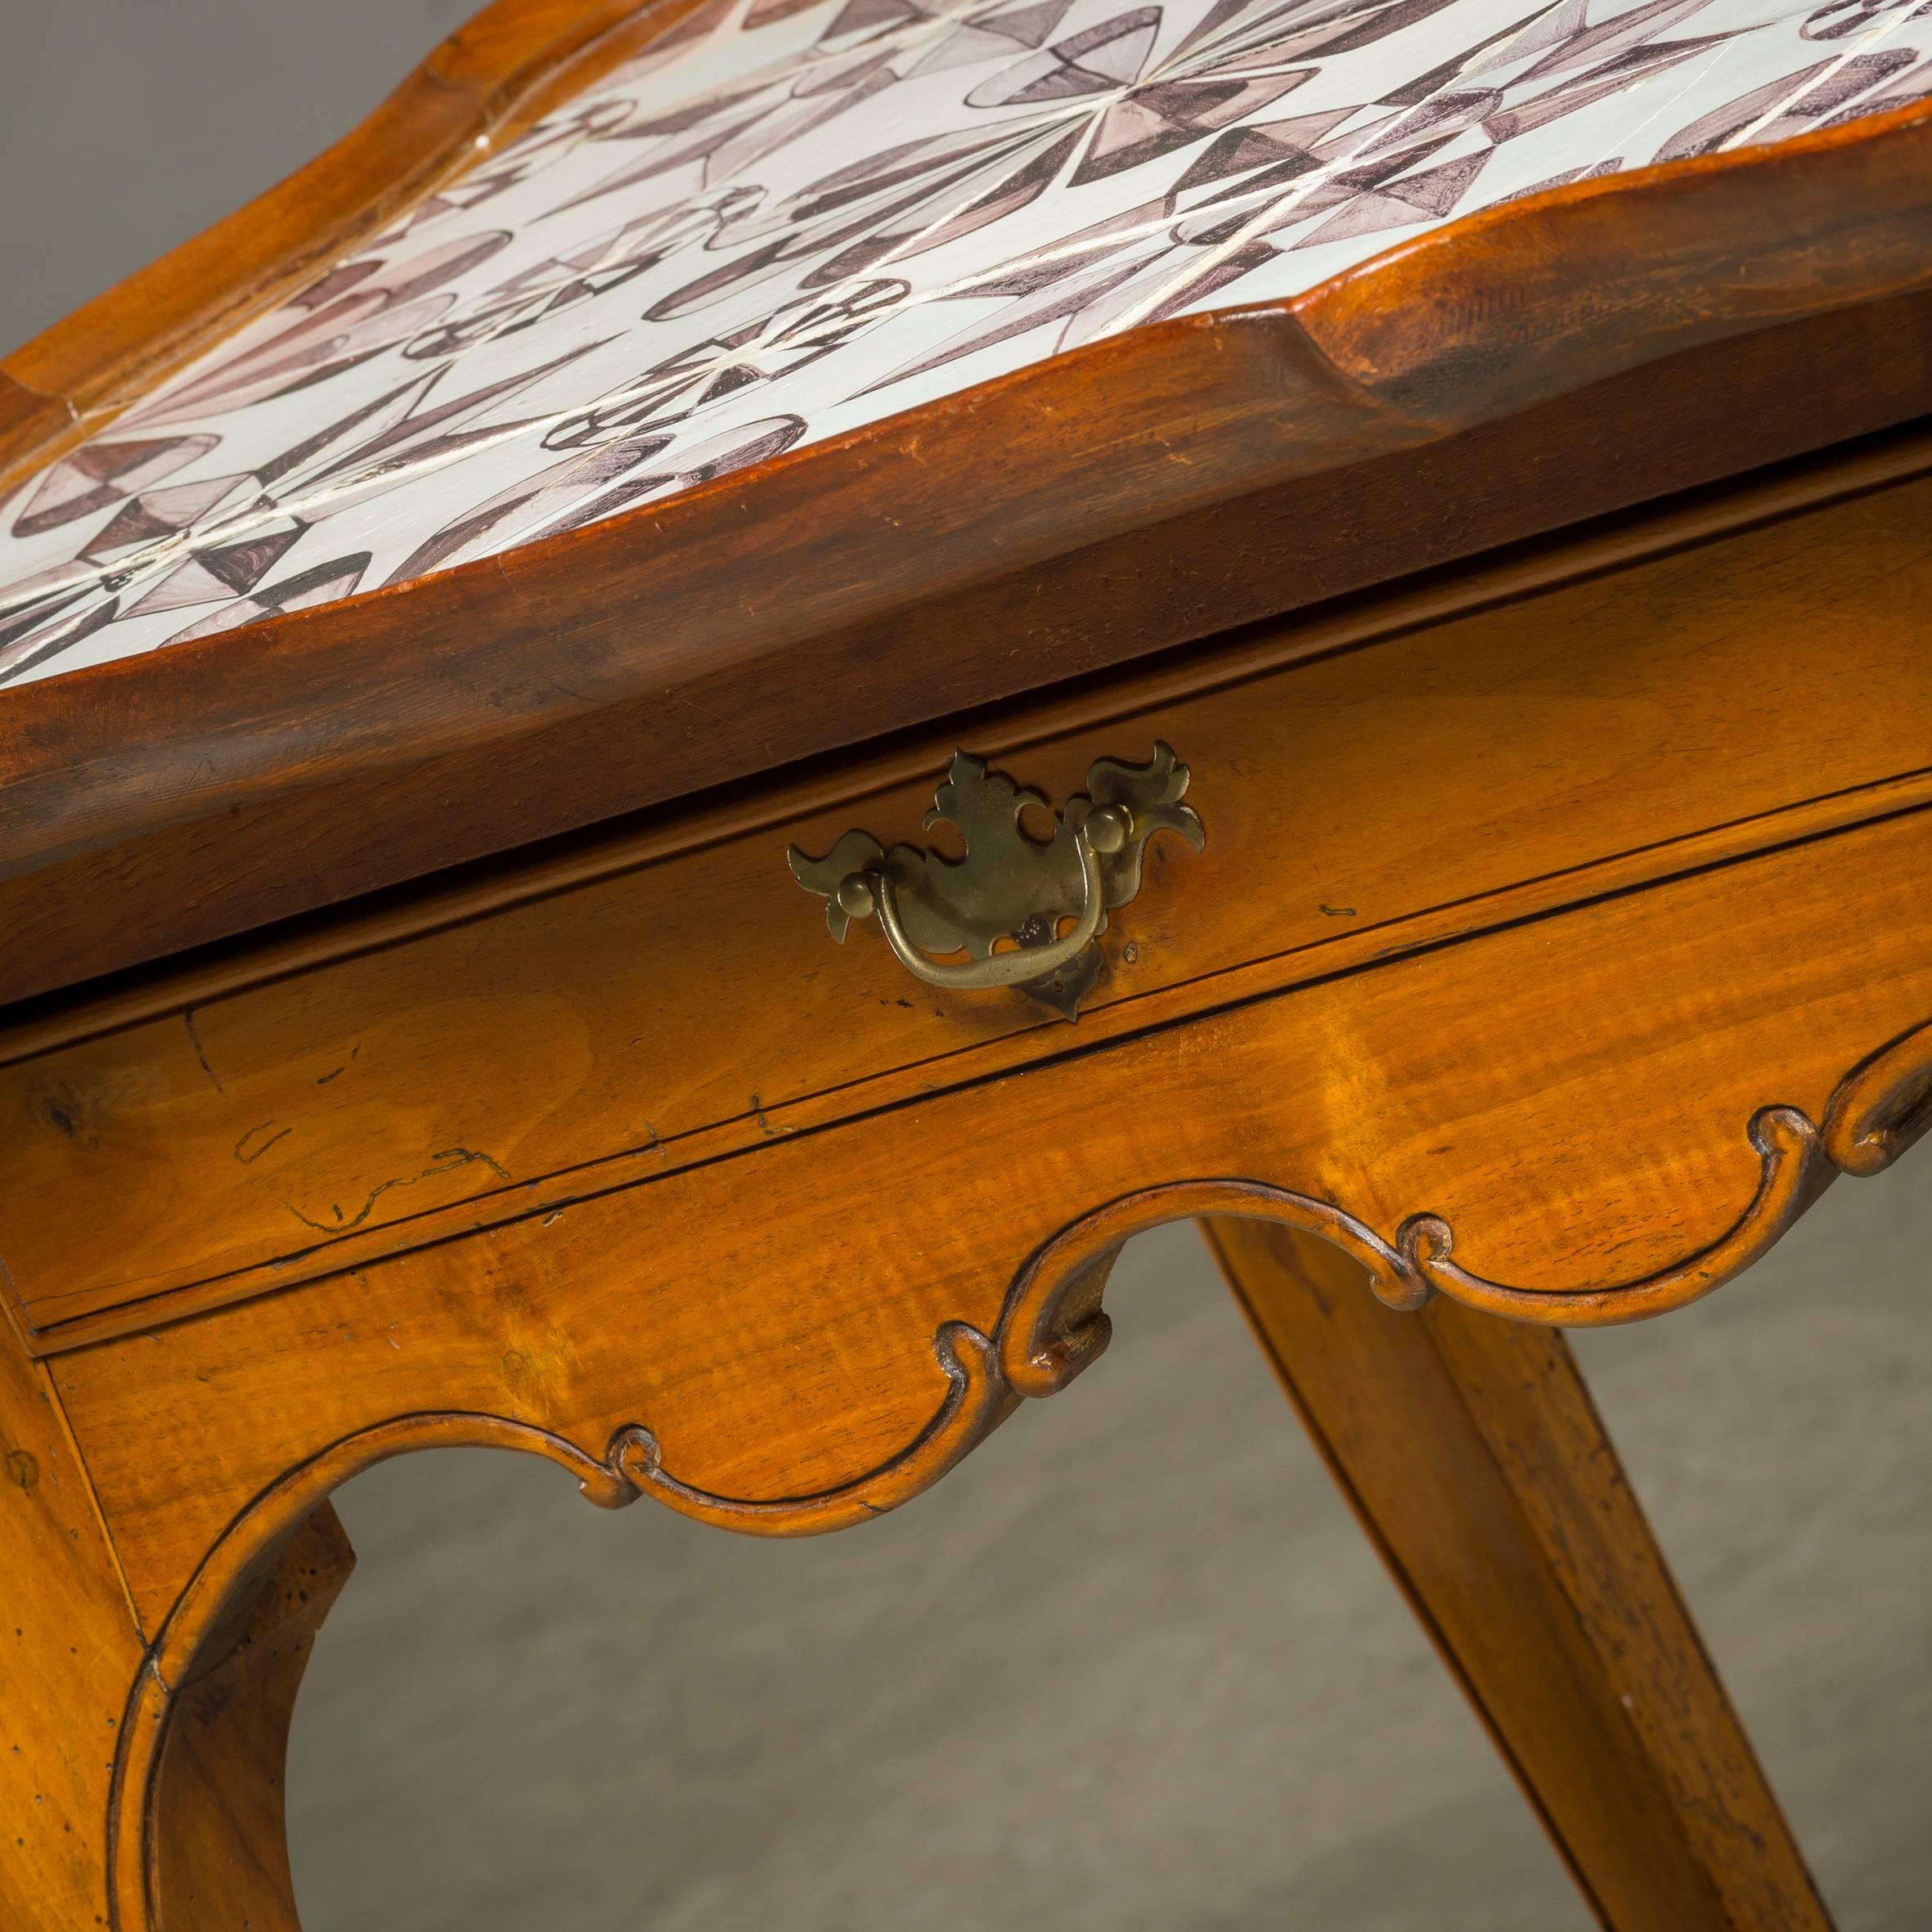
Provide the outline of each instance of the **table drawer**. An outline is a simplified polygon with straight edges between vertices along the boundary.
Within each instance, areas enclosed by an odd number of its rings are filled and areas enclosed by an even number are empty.
[[[1019,993],[936,991],[904,971],[869,922],[838,945],[784,862],[788,844],[823,853],[848,829],[918,842],[946,756],[934,746],[533,872],[505,901],[456,904],[424,931],[366,924],[261,958],[258,984],[186,973],[131,1018],[125,1007],[71,1015],[66,1039],[21,1034],[0,1072],[0,1259],[35,1330],[206,1283],[223,1299],[607,1186],[868,1103],[869,1083],[889,1072],[936,1087],[968,1074],[994,1042],[1020,1058],[1064,1046],[1063,1022]],[[1218,977],[1257,961],[1301,958],[1310,973],[1411,943],[1404,922],[1602,860],[1892,778],[1928,763],[1932,698],[1921,613],[1932,604],[1932,480],[1921,479],[1431,622],[1429,600],[1297,624],[1084,698],[986,724],[972,747],[1057,802],[1081,789],[1097,756],[1141,762],[1164,739],[1190,767],[1206,848],[1156,838],[1139,896],[1112,915],[1103,971],[1078,1024],[1118,1029],[1152,996],[1213,1004]]]

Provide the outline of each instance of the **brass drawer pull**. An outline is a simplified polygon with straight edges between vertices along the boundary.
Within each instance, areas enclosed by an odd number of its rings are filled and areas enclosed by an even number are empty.
[[[1157,831],[1175,831],[1199,851],[1205,833],[1193,809],[1180,803],[1190,773],[1161,742],[1144,767],[1103,757],[1089,769],[1086,794],[1076,794],[1055,817],[1051,838],[1038,842],[1021,829],[1021,810],[1047,801],[964,752],[958,753],[923,824],[952,823],[965,837],[966,855],[958,861],[903,843],[887,851],[865,831],[850,830],[820,860],[792,846],[787,857],[799,884],[827,900],[827,922],[833,939],[842,943],[851,921],[876,914],[897,959],[922,982],[951,992],[1015,986],[1072,1018],[1103,964],[1098,941],[1110,910],[1132,901],[1140,888],[1143,847]],[[943,955],[963,952],[965,963],[943,964]],[[1058,927],[1068,917],[1076,923],[1063,935]]]
[[[876,908],[889,945],[900,962],[923,982],[946,990],[973,991],[1018,985],[1051,976],[1073,961],[1096,935],[1105,911],[1100,851],[1094,836],[1099,829],[1092,820],[1072,833],[1084,881],[1080,917],[1072,932],[1039,948],[1022,946],[950,967],[931,960],[919,952],[904,928],[893,884],[887,875],[878,871],[852,874],[840,886],[841,902],[850,911],[863,897],[865,912]],[[1109,819],[1106,830],[1114,842],[1106,849],[1118,850],[1126,833]],[[857,887],[849,905],[844,896],[847,885]]]

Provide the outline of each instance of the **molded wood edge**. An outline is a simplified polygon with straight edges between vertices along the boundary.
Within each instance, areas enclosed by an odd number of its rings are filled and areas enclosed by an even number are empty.
[[[699,1168],[753,1156],[773,1139],[818,1134],[956,1089],[968,1089],[1402,959],[1803,845],[1881,820],[1932,810],[1932,772],[1923,772],[1629,853],[1327,941],[1096,1009],[1083,1017],[1079,1039],[1048,1024],[934,1060],[918,1060],[863,1081],[578,1166],[501,1187],[362,1232],[337,1236],[229,1274],[194,1277],[120,1297],[84,1292],[40,1298],[29,1312],[7,1294],[0,1301],[29,1355],[52,1357],[227,1307],[423,1248],[560,1211]],[[1932,1050],[1915,1031],[1858,1066],[1826,1123],[1825,1156],[1838,1170],[1862,1175],[1879,1172],[1932,1121]],[[1418,1211],[1396,1229],[1392,1242],[1335,1220],[1305,1229],[1349,1247],[1399,1306],[1448,1281],[1450,1236],[1439,1217]],[[1746,1218],[1746,1237],[1755,1240],[1767,1220],[1803,1211],[1816,1195],[1792,1187],[1820,1174],[1808,1133],[1781,1118],[1749,1127],[1771,1194]],[[1510,1297],[1521,1292],[1470,1277],[1471,1293]],[[1515,1314],[1533,1321],[1549,1291],[1535,1291]],[[1712,1253],[1701,1250],[1696,1264],[1709,1271]]]
[[[0,883],[0,916],[14,942],[0,958],[0,1004],[47,993],[7,1028],[7,1052],[25,1036],[70,1033],[82,1013],[166,1004],[173,977],[152,970],[88,996],[82,982],[521,844],[519,853],[411,890],[202,955],[194,984],[227,988],[396,937],[680,851],[916,775],[964,735],[1000,752],[1278,668],[1906,481],[1932,459],[1932,437],[1910,428],[1760,471],[1745,482],[1673,497],[1485,560],[1462,561],[1487,542],[1575,522],[1579,512],[1661,495],[1753,451],[1767,460],[1830,439],[1833,426],[1868,426],[1932,413],[1932,292],[1860,308],[1849,335],[1829,316],[1690,353],[1469,433],[1082,550],[1046,568],[1009,573],[961,597],[822,639],[846,681],[787,685],[727,663],[712,680],[564,721],[518,741],[309,789],[106,846]],[[936,727],[932,722],[809,774],[776,773],[547,845],[529,842],[609,814],[609,801],[662,777],[667,757],[712,756],[713,735],[690,728],[665,751],[665,712],[731,718],[748,753],[809,717],[837,720],[823,699],[856,690],[881,707],[910,691],[945,715],[964,676],[950,645],[995,640],[1013,676],[1055,666],[1063,677],[1273,613],[1285,572],[1310,601],[1380,579],[1418,549],[1458,568],[1197,648]],[[1714,353],[1764,405],[1740,416],[1702,366]],[[1579,476],[1550,453],[1581,450],[1591,459]],[[1715,423],[1741,426],[1722,451],[1708,447]],[[1787,372],[1801,365],[1817,373],[1794,393]],[[928,640],[923,654],[898,649],[908,631]],[[1232,553],[1224,521],[1243,519]]]
[[[1011,1287],[999,1329],[1000,1371],[1020,1396],[1040,1398],[1062,1389],[1105,1349],[1112,1328],[1101,1305],[1107,1274],[1129,1238],[1174,1220],[1225,1217],[1266,1220],[1320,1237],[1341,1249],[1364,1269],[1376,1296],[1394,1310],[1414,1310],[1438,1292],[1471,1308],[1515,1320],[1565,1328],[1619,1325],[1683,1308],[1734,1279],[1767,1254],[1841,1172],[1868,1178],[1889,1166],[1932,1126],[1932,1020],[1903,1032],[1848,1072],[1832,1094],[1821,1127],[1795,1107],[1763,1107],[1745,1130],[1761,1164],[1759,1187],[1720,1238],[1675,1264],[1633,1280],[1559,1289],[1521,1290],[1485,1280],[1449,1260],[1454,1235],[1445,1220],[1427,1214],[1410,1215],[1389,1240],[1337,1203],[1238,1178],[1182,1182],[1122,1197],[1079,1218],[1028,1261]]]
[[[218,853],[227,818],[292,810],[326,789],[344,831],[303,825],[320,842],[276,891],[197,881],[189,931],[148,936],[125,919],[118,955],[58,962],[15,997],[1005,697],[1065,672],[994,637],[905,662],[890,636],[994,581],[1282,483],[1393,458],[1646,361],[1932,285],[1932,106],[1922,105],[1785,144],[1566,188],[1439,230],[1287,304],[1181,319],[1109,339],[600,524],[443,574],[10,693],[0,720],[0,878],[33,874],[98,849],[125,853],[111,868],[124,887],[143,869],[140,843],[179,831]],[[865,655],[824,663],[827,637],[866,635]],[[1099,641],[1086,670],[1148,646]],[[213,869],[261,880],[254,864]],[[353,837],[352,865],[329,842]]]
[[[421,1448],[464,1445],[525,1449],[560,1464],[595,1504],[620,1508],[645,1493],[700,1521],[751,1534],[795,1537],[853,1525],[912,1499],[943,1476],[1022,1400],[1055,1395],[1100,1356],[1112,1334],[1102,1300],[1112,1264],[1133,1236],[1175,1219],[1225,1215],[1277,1223],[1332,1241],[1367,1269],[1376,1293],[1394,1306],[1415,1309],[1435,1290],[1498,1312],[1557,1325],[1638,1319],[1705,1294],[1760,1256],[1849,1157],[1856,1172],[1873,1173],[1891,1162],[1925,1130],[1932,1076],[1932,1021],[1901,1034],[1851,1070],[1834,1091],[1821,1130],[1794,1108],[1765,1108],[1750,1125],[1764,1166],[1759,1189],[1729,1233],[1691,1261],[1635,1283],[1573,1294],[1503,1292],[1444,1265],[1448,1241],[1385,1240],[1342,1206],[1238,1177],[1181,1179],[1115,1198],[1079,1214],[1023,1262],[1008,1287],[993,1337],[959,1320],[942,1324],[933,1348],[949,1389],[931,1422],[885,1462],[825,1492],[750,1502],[713,1496],[666,1476],[652,1435],[640,1424],[618,1429],[601,1457],[556,1432],[493,1414],[449,1411],[401,1415],[345,1436],[282,1473],[242,1507],[195,1566],[155,1638],[124,1724],[116,1759],[112,1860],[123,1926],[144,1925],[152,1849],[140,1841],[173,1705],[262,1566],[342,1481],[380,1461]]]
[[[26,460],[42,446],[73,427],[74,419],[70,408],[58,398],[43,396],[0,370],[0,502],[10,493],[3,479],[10,464]]]
[[[1393,408],[1458,426],[1506,413],[1575,385],[1579,371],[1597,379],[1663,355],[1817,312],[1932,284],[1932,103],[1925,102],[1768,149],[1744,149],[1582,182],[1524,203],[1504,203],[1421,236],[1344,272],[1287,305],[1338,371]]]
[[[365,777],[513,740],[546,727],[811,645],[826,628],[883,617],[982,580],[1271,481],[1319,470],[1345,447],[1359,458],[1427,440],[1429,426],[1393,416],[1332,371],[1285,312],[1269,310],[1179,320],[1099,343],[617,518],[418,581],[249,626],[240,643],[215,636],[23,686],[0,707],[0,878],[39,867],[116,837],[253,802],[321,778]],[[663,721],[665,775],[630,802],[640,806],[773,762],[712,741],[698,762],[672,752],[695,721],[674,714]],[[905,721],[869,712],[861,685],[851,690],[851,737],[860,739]]]

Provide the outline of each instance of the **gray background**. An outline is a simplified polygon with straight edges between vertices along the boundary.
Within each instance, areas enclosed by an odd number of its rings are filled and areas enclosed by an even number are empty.
[[[438,39],[478,10],[470,0],[0,0],[0,345],[11,349],[127,274],[245,202],[321,151],[373,106]]]
[[[734,1539],[645,1507],[604,1517],[547,1466],[485,1453],[411,1458],[351,1484],[339,1503],[362,1564],[319,1643],[298,1714],[290,1773],[290,1840],[308,1932],[977,1932],[1110,1928],[1110,1932],[1584,1932],[1585,1913],[1294,1426],[1188,1229],[1136,1243],[1117,1274],[1116,1350],[1066,1398],[1028,1409],[932,1496],[862,1532],[797,1546]],[[1579,1355],[1846,1932],[1921,1932],[1932,1920],[1931,1326],[1925,1317],[1932,1155],[1873,1183],[1842,1184],[1749,1280],[1668,1323],[1577,1338]],[[16,342],[273,180],[340,132],[468,8],[460,0],[0,0],[0,344]]]

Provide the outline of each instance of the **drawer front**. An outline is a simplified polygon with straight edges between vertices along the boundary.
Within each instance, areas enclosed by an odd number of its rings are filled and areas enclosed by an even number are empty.
[[[649,1428],[669,1476],[715,1498],[801,1499],[921,1459],[949,1387],[934,1342],[955,1322],[1001,1338],[1009,1368],[1046,1332],[1077,1332],[1050,1293],[1112,1234],[1189,1211],[1241,1211],[1241,1189],[1338,1208],[1342,1240],[1391,1239],[1418,1212],[1447,1224],[1457,1263],[1490,1283],[1537,1293],[1543,1321],[1642,1313],[1645,1277],[1675,1281],[1662,1305],[1696,1295],[1715,1252],[1741,1258],[1776,1236],[1786,1211],[1764,1198],[1798,1177],[1789,1120],[1755,1145],[1746,1126],[1769,1102],[1825,1124],[1847,1073],[1893,1041],[1851,1122],[1891,1122],[1896,1152],[1925,1111],[1889,1107],[1932,1069],[1932,809],[1923,809],[1319,982],[601,1197],[57,1358],[51,1370],[142,1614],[153,1629],[212,1544],[285,1474],[317,1458],[335,1474],[476,1418],[537,1431],[591,1480],[620,1430]],[[1765,1149],[1786,1149],[1768,1190]],[[1865,919],[1844,916],[1853,880]]]
[[[703,1134],[784,1133],[789,1109],[897,1068],[941,1086],[987,1042],[1032,1034],[1040,1051],[1063,1046],[1062,1021],[1019,993],[941,991],[913,979],[868,921],[838,945],[784,863],[790,842],[820,854],[856,826],[887,844],[947,838],[920,830],[941,769],[789,818],[780,807],[754,829],[189,1005],[0,1066],[0,1260],[34,1328],[225,1278],[267,1287],[346,1242],[420,1224],[447,1232],[461,1203],[494,1219],[528,1204],[532,1184],[581,1170],[591,1186],[617,1185],[703,1152]],[[1096,756],[1140,762],[1164,739],[1191,768],[1206,849],[1156,839],[1139,897],[1112,915],[1104,974],[1083,1010],[1102,1021],[1149,995],[1202,983],[1245,964],[1321,948],[1431,910],[1919,768],[1932,741],[1932,691],[1921,614],[1932,605],[1932,481],[1921,480],[1190,696],[1122,694],[1107,721],[1051,732],[1019,717],[973,748],[1057,802],[1081,789]]]

